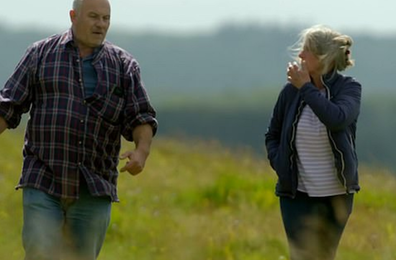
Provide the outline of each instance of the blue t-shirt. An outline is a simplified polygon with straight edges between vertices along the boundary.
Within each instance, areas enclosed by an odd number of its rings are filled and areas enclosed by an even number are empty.
[[[83,59],[83,76],[85,95],[87,97],[91,97],[94,92],[98,82],[96,70],[92,64],[93,61],[95,56],[95,52],[94,54],[88,56]]]

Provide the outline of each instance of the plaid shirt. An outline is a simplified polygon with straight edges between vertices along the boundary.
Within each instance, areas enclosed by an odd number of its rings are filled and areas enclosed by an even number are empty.
[[[104,43],[98,51],[92,63],[98,75],[98,83],[93,95],[89,97],[84,96],[82,61],[73,40],[72,30],[62,34],[49,37],[30,46],[5,86],[0,92],[0,115],[7,121],[9,128],[15,128],[20,124],[22,114],[30,111],[30,117],[27,124],[23,153],[24,159],[21,178],[17,188],[29,186],[46,192],[57,197],[74,199],[78,198],[80,178],[84,177],[92,194],[96,196],[110,196],[113,201],[118,201],[116,188],[118,173],[117,168],[121,143],[121,134],[127,141],[133,141],[132,133],[135,126],[146,123],[151,125],[155,134],[157,128],[156,113],[150,103],[142,82],[138,63],[129,53],[108,42]]]

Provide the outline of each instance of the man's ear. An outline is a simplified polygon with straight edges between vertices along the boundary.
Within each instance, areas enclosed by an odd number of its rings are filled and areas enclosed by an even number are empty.
[[[76,19],[76,14],[75,10],[70,10],[69,14],[71,22],[74,23]]]

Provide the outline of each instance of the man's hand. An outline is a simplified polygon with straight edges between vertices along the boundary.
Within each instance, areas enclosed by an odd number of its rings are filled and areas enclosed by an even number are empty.
[[[296,62],[290,63],[289,64],[287,70],[287,78],[290,83],[294,86],[299,89],[306,83],[311,81],[311,79],[309,73],[306,69],[305,61],[303,60],[301,63],[301,68],[298,66]]]
[[[148,154],[138,150],[134,150],[136,151],[128,151],[122,154],[120,157],[121,160],[128,159],[124,167],[119,170],[122,172],[128,171],[131,175],[136,175],[143,171]]]
[[[150,147],[152,139],[153,134],[152,127],[147,124],[136,126],[133,132],[133,137],[136,147],[134,151],[128,151],[122,154],[120,157],[121,160],[128,159],[128,161],[123,168],[119,169],[122,172],[128,171],[132,175],[136,175],[143,171],[145,164],[150,152]]]

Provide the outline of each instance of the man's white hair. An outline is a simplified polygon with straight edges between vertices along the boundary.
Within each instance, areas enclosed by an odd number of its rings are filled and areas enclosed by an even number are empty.
[[[82,6],[83,0],[74,0],[73,3],[73,7],[72,5],[73,10],[78,11],[79,11],[81,6]]]

